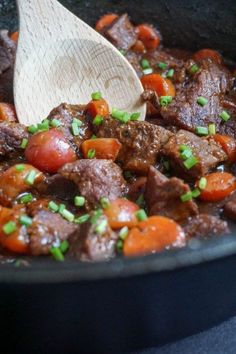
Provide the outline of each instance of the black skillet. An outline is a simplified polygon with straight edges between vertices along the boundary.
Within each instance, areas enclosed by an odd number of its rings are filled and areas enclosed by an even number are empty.
[[[9,264],[0,267],[0,353],[44,354],[49,353],[104,353],[125,352],[151,346],[156,346],[203,330],[220,322],[236,313],[236,226],[230,226],[233,232],[231,236],[215,238],[205,242],[194,242],[186,249],[131,260],[118,258],[109,263],[93,264],[70,263],[58,264],[52,261],[35,260],[30,268],[17,268]],[[107,0],[95,1],[64,0],[62,2],[92,26],[100,15],[109,11],[114,11],[119,13],[128,12],[136,22],[151,22],[159,27],[163,35],[165,44],[194,50],[198,48],[209,47],[221,50],[223,54],[232,59],[236,58],[236,0],[195,1],[187,0],[158,1],[148,0],[111,1]],[[14,0],[0,0],[0,28],[17,29],[17,24]]]

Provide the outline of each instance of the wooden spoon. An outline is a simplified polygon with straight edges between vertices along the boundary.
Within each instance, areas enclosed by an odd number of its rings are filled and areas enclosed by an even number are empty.
[[[26,125],[35,124],[44,119],[53,108],[64,102],[75,104],[87,103],[91,98],[91,93],[100,91],[111,107],[130,112],[141,112],[141,119],[145,118],[146,105],[141,101],[140,96],[143,91],[141,83],[132,67],[121,53],[102,36],[70,12],[55,0],[17,0],[20,19],[20,33],[16,58],[14,78],[14,94],[16,109],[19,121]]]

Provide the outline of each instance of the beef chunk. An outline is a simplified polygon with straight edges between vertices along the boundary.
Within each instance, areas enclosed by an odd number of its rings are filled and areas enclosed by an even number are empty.
[[[117,234],[112,231],[108,223],[106,216],[101,215],[94,224],[89,221],[81,225],[79,233],[74,234],[69,238],[70,247],[68,255],[81,260],[94,261],[98,261],[109,260],[115,256],[115,248],[116,242],[118,238]],[[105,226],[103,232],[98,232],[96,228],[101,225]]]
[[[121,16],[116,20],[105,30],[104,35],[108,40],[118,48],[121,49],[127,50],[131,48],[135,43],[137,39],[137,35],[134,27],[131,23],[127,14],[124,14]]]
[[[200,214],[195,217],[190,219],[189,219],[188,223],[184,226],[184,230],[187,237],[191,238],[192,237],[209,238],[209,236],[224,234],[228,234],[230,232],[228,226],[227,222],[222,220],[217,217],[207,214]]]
[[[226,203],[224,207],[224,212],[227,217],[234,221],[236,221],[236,199],[234,196],[234,198]]]
[[[38,187],[37,185],[37,190],[41,193],[48,196],[53,196],[60,199],[67,200],[73,200],[77,193],[78,189],[75,183],[65,178],[59,174],[54,174],[56,175],[48,176]]]
[[[118,161],[121,162],[122,166],[125,170],[129,170],[137,172],[137,173],[146,174],[150,165],[154,165],[156,162],[158,154],[161,148],[169,139],[172,135],[172,133],[162,127],[153,125],[147,122],[136,121],[130,122],[126,124],[122,124],[118,121],[114,119],[105,119],[97,132],[97,137],[113,137],[118,139],[122,145],[122,147],[118,156]]]
[[[28,232],[30,237],[29,248],[30,246],[30,251],[34,256],[50,254],[49,253],[52,246],[58,247],[63,240],[65,240],[77,230],[78,226],[65,220],[59,215],[46,210],[41,210],[34,216],[32,226],[28,227]]]
[[[184,183],[179,179],[175,177],[169,179],[153,167],[150,167],[146,184],[145,199],[150,215],[162,215],[170,218],[176,221],[180,222],[191,216],[195,215],[199,212],[197,206],[194,201],[182,202],[180,196],[190,191],[190,189],[188,185]]]
[[[163,155],[169,159],[172,168],[175,174],[183,178],[188,180],[195,179],[201,176],[206,174],[211,169],[221,162],[225,161],[227,157],[221,147],[211,138],[201,138],[190,132],[183,130],[179,130],[177,134],[171,137],[168,142],[163,149]],[[193,156],[197,157],[198,163],[190,169],[187,169],[184,165],[183,159],[181,158],[179,149],[181,145],[185,145],[191,148]]]
[[[88,159],[83,160],[79,160],[73,163],[67,164],[61,168],[59,172],[62,176],[71,180],[76,183],[79,189],[80,194],[85,197],[86,201],[86,205],[89,209],[97,206],[101,198],[102,197],[106,197],[110,200],[113,200],[117,198],[122,196],[126,190],[125,179],[124,181],[120,167],[110,160]]]
[[[2,121],[1,123],[0,121],[0,156],[8,156],[15,152],[19,149],[23,138],[28,138],[28,134],[24,125],[17,123],[11,123]]]
[[[226,68],[215,63],[207,59],[202,61],[201,68],[198,73],[193,76],[192,80],[185,84],[180,86],[176,93],[176,96],[172,103],[166,107],[162,108],[161,113],[164,119],[171,124],[187,130],[194,131],[197,126],[202,126],[207,127],[210,122],[216,123],[218,132],[221,124],[221,119],[219,116],[222,110],[221,105],[221,99],[228,90],[230,90],[232,84],[230,72]],[[205,97],[209,102],[203,107],[198,104],[197,99],[201,96]]]

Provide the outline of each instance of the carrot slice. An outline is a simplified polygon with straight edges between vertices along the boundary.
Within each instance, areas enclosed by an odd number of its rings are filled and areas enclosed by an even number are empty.
[[[17,120],[17,118],[15,108],[13,104],[1,102],[0,105],[0,121],[16,122]]]
[[[132,46],[131,50],[137,53],[141,53],[141,54],[145,52],[146,49],[144,44],[141,40],[137,40],[135,44]]]
[[[160,96],[170,96],[174,97],[175,95],[175,88],[172,82],[168,79],[163,78],[161,75],[157,74],[150,74],[146,75],[141,78],[141,82],[144,88],[144,89],[156,91],[159,97]]]
[[[231,137],[224,135],[216,134],[214,135],[213,136],[214,140],[221,145],[222,149],[224,150],[228,157],[228,160],[231,162],[236,162],[236,140]]]
[[[147,24],[142,24],[136,27],[136,28],[138,35],[138,39],[142,41],[144,44],[147,50],[156,50],[160,43],[161,38],[160,37],[159,33],[151,26]]]
[[[95,155],[94,157],[98,159],[110,159],[114,161],[115,161],[119,153],[120,149],[122,145],[121,144],[118,139],[112,138],[98,138],[96,139],[90,139],[83,142],[81,146],[84,158],[87,158],[89,149],[90,150],[95,150]]]
[[[112,24],[112,22],[116,20],[118,17],[118,15],[117,14],[109,13],[111,14],[106,14],[99,19],[96,24],[95,29],[99,32],[100,32],[106,27]]]
[[[16,31],[14,32],[10,35],[10,38],[15,42],[17,42],[18,41],[19,33],[20,32]]]
[[[98,115],[105,116],[109,114],[109,107],[107,102],[103,99],[98,99],[100,100],[93,100],[89,102],[86,108],[87,113],[93,118],[95,118],[97,114]]]
[[[110,227],[113,229],[119,229],[125,226],[131,227],[135,226],[138,222],[137,217],[136,219],[135,212],[139,211],[139,206],[136,204],[126,199],[119,198],[115,200],[110,202],[109,206],[105,209],[104,208],[104,213],[107,217],[109,222]]]
[[[217,51],[210,49],[203,49],[198,51],[193,55],[193,59],[197,61],[200,61],[207,58],[211,59],[214,62],[220,64],[222,63],[222,57]]]
[[[201,200],[210,202],[214,202],[219,201],[230,195],[236,188],[236,181],[235,177],[231,174],[226,172],[214,172],[216,173],[212,173],[205,176],[207,183],[205,189],[201,191],[200,198]],[[197,182],[197,187],[199,183],[200,182]]]
[[[181,247],[185,245],[185,235],[181,227],[174,221],[168,218],[160,216],[153,216],[141,222],[135,227],[131,229],[127,237],[124,242],[123,252],[125,256],[133,256],[142,255],[159,252],[167,248],[172,247]]]

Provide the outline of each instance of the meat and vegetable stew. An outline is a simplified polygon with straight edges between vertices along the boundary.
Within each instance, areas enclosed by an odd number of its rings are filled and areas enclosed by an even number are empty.
[[[227,220],[236,220],[236,182],[235,173],[236,151],[236,66],[222,57],[220,53],[212,49],[203,49],[194,53],[163,47],[161,33],[151,25],[145,23],[135,26],[127,15],[106,14],[97,22],[96,29],[115,45],[133,66],[141,80],[144,90],[141,98],[147,102],[147,116],[145,122],[139,121],[139,113],[122,112],[118,107],[109,107],[109,103],[99,90],[91,94],[91,101],[86,104],[71,105],[65,102],[52,110],[40,124],[26,127],[17,122],[12,93],[13,67],[18,34],[0,30],[0,234],[1,256],[3,260],[26,256],[47,256],[59,261],[69,258],[85,261],[96,261],[107,260],[117,256],[137,256],[185,246],[191,238],[206,238],[231,233]]]

